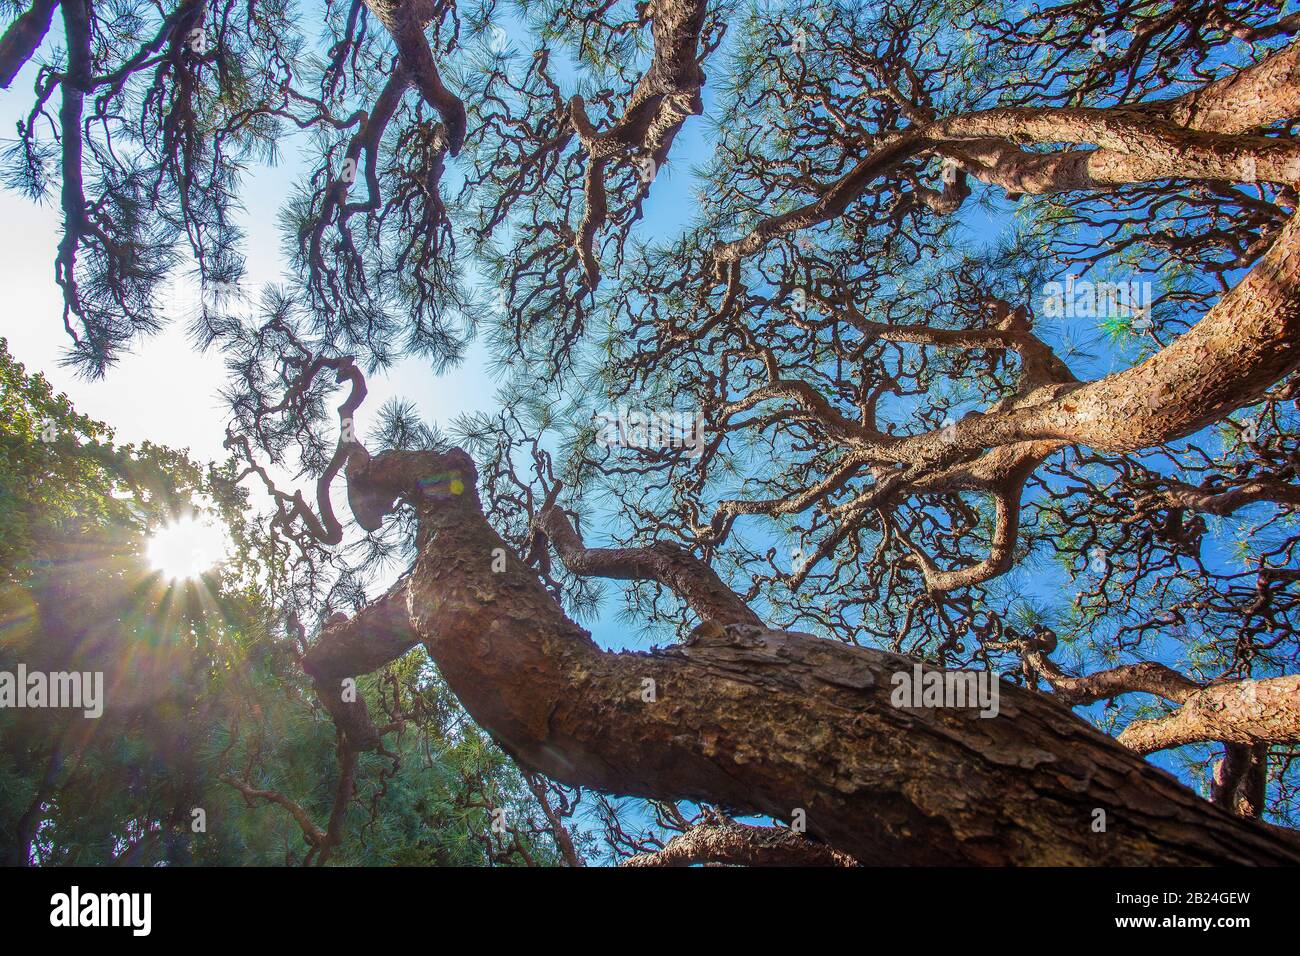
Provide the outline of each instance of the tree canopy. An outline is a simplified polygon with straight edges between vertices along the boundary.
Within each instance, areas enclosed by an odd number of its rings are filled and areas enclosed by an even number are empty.
[[[305,6],[213,0],[41,0],[15,8],[0,43],[0,83],[31,102],[2,160],[6,185],[35,199],[58,198],[64,232],[53,258],[73,367],[95,377],[166,323],[161,289],[176,270],[192,269],[205,293],[186,323],[196,348],[219,351],[229,367],[228,465],[206,473],[162,448],[71,457],[32,441],[36,410],[14,419],[28,465],[66,476],[85,492],[35,487],[0,549],[23,591],[47,523],[105,520],[125,507],[102,482],[165,468],[171,494],[210,494],[250,563],[233,644],[276,660],[255,699],[282,680],[333,722],[304,767],[295,732],[229,762],[227,789],[297,824],[313,862],[380,844],[391,861],[416,851],[435,784],[406,768],[463,706],[494,786],[525,810],[516,854],[534,862],[579,862],[567,816],[591,806],[613,855],[640,862],[1201,863],[1300,861],[1295,835],[1299,723],[1297,369],[1300,364],[1300,17],[1273,0],[968,1],[332,0]],[[367,381],[414,356],[435,376],[462,360],[475,336],[486,342],[501,387],[496,411],[430,424],[410,402],[366,405]],[[293,141],[302,173],[279,213],[287,266],[282,285],[246,289],[239,210],[245,175]],[[1001,712],[896,704],[890,689],[912,670],[993,674]],[[666,645],[645,653],[602,648],[584,628],[603,613],[601,579],[619,580],[627,623]],[[102,428],[32,391],[29,401],[98,448]],[[181,694],[184,706],[234,707],[203,684]],[[507,797],[465,798],[490,815]]]

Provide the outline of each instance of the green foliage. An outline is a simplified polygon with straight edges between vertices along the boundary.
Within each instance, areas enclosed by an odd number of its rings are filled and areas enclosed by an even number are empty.
[[[279,633],[266,589],[284,570],[256,536],[246,492],[235,487],[232,467],[201,467],[182,453],[151,444],[115,446],[111,429],[81,414],[40,375],[28,375],[0,342],[0,670],[104,672],[104,710],[98,719],[69,708],[0,709],[0,853],[11,863],[81,864],[277,864],[303,861],[308,848],[298,823],[280,806],[244,796],[221,778],[231,775],[260,790],[275,790],[302,807],[321,830],[330,816],[339,775],[334,725],[317,706],[294,650]],[[542,818],[518,770],[466,717],[423,659],[408,658],[358,682],[372,712],[408,717],[389,753],[361,756],[336,862],[470,865],[503,862],[555,862],[554,847],[531,820]],[[190,512],[211,515],[230,532],[231,560],[196,580],[166,581],[146,560],[148,535],[158,526]],[[516,849],[503,847],[510,835],[493,835],[488,808],[505,808],[507,820],[524,824]]]

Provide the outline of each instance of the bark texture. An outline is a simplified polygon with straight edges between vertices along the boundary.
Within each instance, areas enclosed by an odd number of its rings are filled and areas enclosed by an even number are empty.
[[[1300,674],[1268,679],[1236,681],[1207,687],[1187,696],[1178,710],[1166,717],[1132,722],[1118,737],[1120,742],[1140,753],[1147,753],[1195,742],[1217,740],[1246,746],[1273,743],[1286,743],[1300,739]]]
[[[467,455],[457,449],[445,454],[382,454],[350,477],[384,486],[414,504],[421,520],[418,558],[406,591],[411,620],[445,679],[471,715],[522,763],[562,782],[650,798],[705,801],[785,820],[804,810],[809,835],[867,864],[1279,864],[1300,862],[1300,853],[1268,830],[1211,805],[1044,695],[1003,683],[998,716],[982,719],[970,708],[897,708],[890,702],[893,675],[915,666],[907,657],[748,624],[700,628],[689,643],[647,653],[606,653],[564,615],[532,571],[511,555],[503,572],[492,571],[493,554],[505,545],[483,516],[475,490],[475,468]],[[1093,828],[1103,811],[1105,832]]]
[[[400,61],[425,100],[438,112],[447,129],[448,151],[453,157],[459,153],[466,134],[467,116],[463,101],[444,85],[424,29],[435,16],[435,4],[430,0],[367,0],[367,6],[390,34],[398,51]]]
[[[855,866],[855,861],[825,845],[809,840],[783,828],[752,826],[730,822],[725,824],[697,826],[673,838],[660,851],[636,855],[625,860],[620,865],[632,867],[684,867],[698,864],[745,866],[802,866],[806,867]]]

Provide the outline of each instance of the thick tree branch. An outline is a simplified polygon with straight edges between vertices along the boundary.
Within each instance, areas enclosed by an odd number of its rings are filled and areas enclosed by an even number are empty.
[[[1268,769],[1268,745],[1245,746],[1233,744],[1226,744],[1224,757],[1214,764],[1211,783],[1211,801],[1240,816],[1251,819],[1260,819],[1264,806]]]
[[[424,99],[438,112],[447,130],[448,151],[453,157],[459,154],[466,135],[467,117],[464,102],[444,85],[424,30],[435,17],[435,3],[430,0],[366,0],[366,4],[393,37],[402,65],[409,73]]]
[[[634,855],[622,861],[620,866],[639,867],[685,867],[700,864],[712,865],[798,867],[841,867],[858,865],[852,858],[825,845],[804,838],[784,827],[762,827],[730,822],[723,824],[702,824],[674,837],[657,852]]]
[[[0,89],[7,89],[23,66],[29,61],[48,33],[55,10],[60,0],[33,0],[32,5],[11,23],[0,39]]]
[[[703,0],[660,0],[649,6],[655,52],[650,65],[634,89],[622,117],[608,129],[597,131],[587,113],[583,97],[575,94],[568,103],[568,118],[587,155],[584,189],[585,208],[574,239],[588,289],[594,290],[600,282],[600,269],[594,243],[609,214],[605,182],[606,167],[611,159],[637,154],[649,163],[642,177],[645,184],[668,159],[674,139],[688,117],[702,113],[701,91],[706,80],[699,60],[699,45],[708,5]]]
[[[1158,491],[1134,499],[1134,508],[1139,511],[1147,507],[1180,508],[1222,516],[1226,516],[1244,507],[1261,502],[1268,502],[1289,507],[1300,507],[1300,486],[1279,480],[1261,479],[1226,488],[1199,487],[1180,482],[1169,481]]]
[[[327,622],[316,641],[301,659],[304,671],[312,678],[317,697],[351,747],[359,751],[375,750],[381,746],[381,735],[369,716],[367,705],[359,693],[344,699],[342,680],[369,673],[403,656],[420,641],[412,627],[409,615],[407,585],[403,579],[382,597],[368,605],[352,617]]]
[[[1209,685],[1186,696],[1178,709],[1168,716],[1155,719],[1132,721],[1118,737],[1119,742],[1139,753],[1144,754],[1196,742],[1219,741],[1246,746],[1300,742],[1300,675],[1257,680],[1249,679]]]

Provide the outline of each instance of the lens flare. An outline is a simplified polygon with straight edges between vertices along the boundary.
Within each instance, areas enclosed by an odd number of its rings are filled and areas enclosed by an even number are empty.
[[[170,580],[194,579],[222,562],[228,555],[230,541],[225,529],[213,521],[187,516],[161,528],[151,536],[146,553],[151,566]]]

